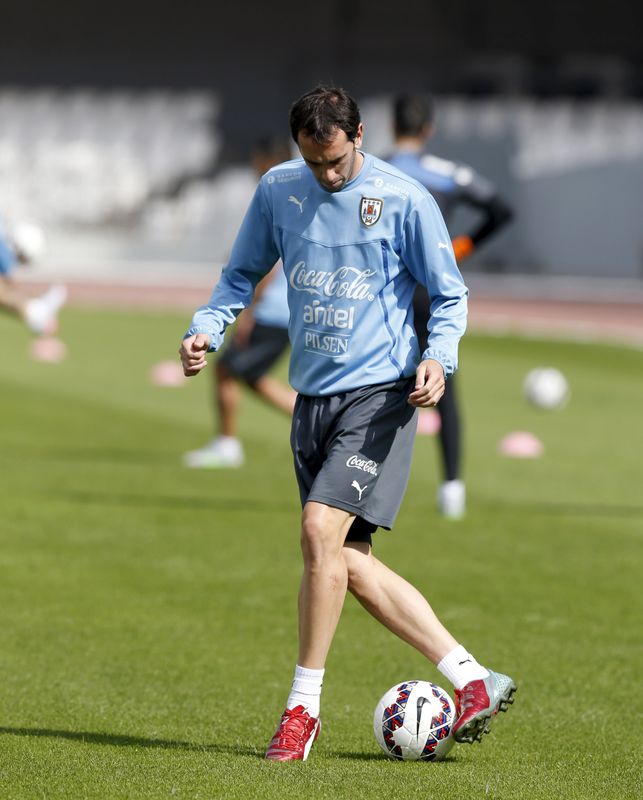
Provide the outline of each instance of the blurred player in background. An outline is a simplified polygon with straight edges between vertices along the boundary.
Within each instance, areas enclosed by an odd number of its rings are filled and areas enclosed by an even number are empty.
[[[244,461],[243,446],[237,435],[237,424],[241,395],[240,381],[244,383],[264,400],[279,410],[290,415],[294,407],[296,394],[290,387],[268,374],[270,370],[287,349],[289,344],[288,331],[289,316],[286,279],[280,262],[256,287],[252,305],[241,313],[235,326],[233,339],[225,348],[215,364],[213,390],[217,423],[217,436],[203,447],[184,454],[184,465],[194,468],[220,468],[241,466]],[[267,138],[257,141],[252,153],[252,164],[259,178],[276,164],[289,160],[291,152],[289,143],[280,138]]]
[[[448,226],[456,205],[465,205],[476,209],[480,218],[473,230],[452,239],[453,252],[459,265],[490,236],[510,221],[513,213],[493,185],[467,165],[446,160],[426,153],[427,143],[433,133],[433,102],[426,96],[401,95],[394,100],[394,127],[395,149],[388,161],[424,185],[436,200]],[[443,481],[438,490],[438,506],[441,513],[448,518],[456,519],[464,516],[466,504],[466,492],[461,472],[461,422],[456,393],[455,376],[447,381],[444,394],[437,406],[441,424],[439,433],[443,472]],[[426,347],[429,304],[427,292],[424,286],[418,285],[414,299],[415,326],[422,352]]]
[[[197,375],[207,364],[207,352],[218,350],[227,327],[252,299],[255,286],[280,257],[288,279],[289,329],[291,345],[290,382],[298,392],[291,430],[291,442],[302,507],[300,539],[304,566],[299,595],[299,654],[285,710],[265,755],[272,761],[305,760],[320,730],[320,699],[327,657],[348,589],[374,618],[425,656],[455,686],[458,717],[452,729],[456,741],[480,741],[496,713],[506,710],[516,687],[510,677],[486,669],[444,628],[421,593],[372,555],[372,534],[380,527],[391,529],[405,492],[410,469],[419,407],[434,407],[444,392],[445,376],[456,370],[458,343],[466,327],[467,291],[455,261],[444,220],[429,193],[399,170],[361,150],[363,127],[356,102],[340,88],[318,87],[302,96],[291,108],[290,127],[302,157],[274,167],[260,181],[220,279],[207,304],[197,310],[179,348],[185,376]],[[431,297],[431,330],[426,351],[420,353],[412,322],[413,293],[418,282],[426,283]]]
[[[16,288],[13,278],[14,268],[19,264],[31,264],[43,255],[45,247],[44,233],[37,225],[24,223],[7,232],[0,226],[0,310],[22,320],[32,333],[42,336],[55,334],[58,326],[58,312],[65,302],[68,294],[64,286],[52,286],[43,294],[37,297],[28,298]]]

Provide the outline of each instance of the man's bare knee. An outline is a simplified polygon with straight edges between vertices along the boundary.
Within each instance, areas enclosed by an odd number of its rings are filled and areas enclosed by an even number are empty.
[[[301,537],[301,545],[305,560],[313,565],[327,558],[337,558],[341,552],[344,538],[352,517],[345,512],[319,503],[310,503],[305,506],[302,514]]]

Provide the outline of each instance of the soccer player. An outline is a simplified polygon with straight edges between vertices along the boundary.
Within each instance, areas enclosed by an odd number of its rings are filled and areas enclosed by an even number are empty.
[[[192,468],[225,468],[240,467],[244,461],[243,445],[237,435],[237,422],[241,396],[240,381],[245,384],[270,405],[289,415],[293,412],[296,394],[291,388],[268,373],[289,346],[288,330],[289,314],[287,299],[287,286],[281,262],[258,284],[251,307],[245,309],[237,321],[233,339],[225,348],[215,364],[213,391],[217,424],[217,435],[203,447],[186,453],[183,464]],[[280,138],[267,138],[256,142],[252,154],[252,163],[259,178],[273,166],[290,158],[290,146]]]
[[[214,439],[201,448],[184,454],[184,465],[193,468],[231,468],[243,466],[245,456],[242,443],[237,435],[237,422],[241,398],[240,381],[273,407],[289,415],[293,412],[296,394],[291,388],[268,373],[289,346],[288,328],[289,314],[287,302],[287,285],[281,262],[261,282],[257,288],[252,306],[244,310],[237,322],[233,338],[216,361],[214,372],[214,395],[218,432]]]
[[[58,312],[66,300],[67,292],[64,286],[52,286],[41,296],[29,298],[24,297],[16,288],[13,279],[14,268],[20,263],[27,264],[34,260],[42,248],[39,229],[24,226],[15,230],[11,237],[0,228],[0,310],[22,320],[31,332],[37,335],[50,335],[56,332]]]
[[[416,95],[401,95],[395,99],[393,116],[395,147],[388,161],[418,181],[430,191],[438,205],[448,225],[456,206],[467,206],[476,210],[478,219],[471,231],[453,238],[452,245],[456,259],[459,264],[486,240],[510,221],[512,211],[493,185],[467,165],[438,158],[425,152],[426,145],[433,133],[433,103],[429,97]],[[461,423],[456,392],[456,382],[452,377],[446,384],[444,394],[436,407],[440,417],[440,446],[442,458],[443,481],[438,490],[438,508],[445,517],[455,519],[464,516],[466,505],[466,490],[461,474]],[[415,325],[422,352],[427,346],[428,313],[430,304],[425,286],[419,284],[414,297]]]
[[[302,157],[273,168],[261,179],[220,279],[207,304],[196,311],[179,351],[186,376],[196,375],[207,365],[207,353],[220,347],[224,329],[251,300],[255,285],[281,257],[288,285],[291,384],[298,392],[292,423],[291,442],[302,504],[301,543],[304,567],[299,594],[299,653],[290,695],[265,757],[275,761],[305,760],[320,730],[320,697],[325,664],[347,590],[385,627],[421,652],[454,685],[459,715],[452,731],[459,742],[479,741],[495,713],[506,709],[516,687],[511,678],[484,668],[442,625],[421,593],[375,558],[372,552],[372,535],[378,527],[391,529],[406,487],[415,436],[417,408],[434,406],[443,395],[445,379],[457,366],[458,341],[465,330],[467,295],[438,206],[425,188],[394,167],[361,150],[363,126],[357,104],[342,88],[320,86],[303,95],[290,109],[290,128]],[[413,328],[412,299],[417,282],[425,283],[431,297],[431,329],[426,350],[420,354]]]

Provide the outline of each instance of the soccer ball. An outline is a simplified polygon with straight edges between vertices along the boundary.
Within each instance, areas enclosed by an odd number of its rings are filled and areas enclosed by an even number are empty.
[[[33,263],[42,259],[46,252],[47,248],[46,238],[43,230],[39,225],[29,222],[22,222],[15,225],[11,231],[12,242],[18,257],[23,263]]]
[[[453,700],[442,688],[428,681],[410,680],[398,684],[387,691],[377,705],[374,715],[374,731],[376,739],[386,755],[394,759],[434,761],[444,758],[453,746],[454,742],[451,731],[456,718],[456,712]]]
[[[526,376],[523,383],[523,393],[527,400],[536,407],[546,409],[555,409],[563,407],[569,398],[570,390],[566,379],[560,371],[551,367],[540,367],[531,370]]]

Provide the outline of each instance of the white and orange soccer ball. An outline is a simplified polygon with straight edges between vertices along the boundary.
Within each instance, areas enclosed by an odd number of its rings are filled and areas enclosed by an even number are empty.
[[[452,729],[456,719],[456,710],[453,700],[445,690],[431,682],[418,680],[409,680],[397,684],[386,692],[377,705],[374,715],[374,728],[375,738],[386,755],[397,760],[415,760],[434,761],[443,759],[454,745]]]

